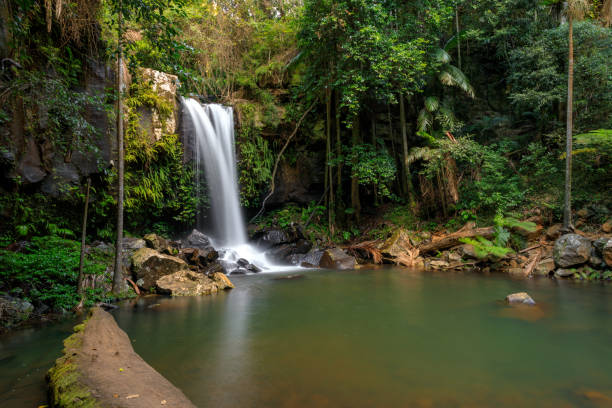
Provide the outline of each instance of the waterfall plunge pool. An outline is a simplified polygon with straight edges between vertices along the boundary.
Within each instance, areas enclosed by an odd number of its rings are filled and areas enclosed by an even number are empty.
[[[287,274],[269,274],[232,277],[237,288],[227,293],[195,298],[151,297],[127,303],[113,314],[133,341],[136,352],[180,389],[199,407],[592,407],[610,406],[612,396],[612,286],[547,280],[512,281],[502,276],[483,277],[477,274],[425,273],[401,269],[345,271],[308,271],[299,279],[279,279]],[[61,349],[61,339],[69,334],[65,322],[0,338],[0,392],[4,407],[36,406],[35,395],[44,395],[42,376]],[[527,290],[539,305],[533,308],[512,308],[499,301],[509,293]]]

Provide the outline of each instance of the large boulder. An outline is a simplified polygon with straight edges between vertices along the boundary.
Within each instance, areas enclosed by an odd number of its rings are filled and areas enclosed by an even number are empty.
[[[28,319],[34,310],[34,306],[27,301],[17,298],[6,296],[0,296],[0,325],[8,327]]]
[[[204,267],[215,261],[219,258],[219,254],[216,250],[211,247],[199,249],[197,248],[182,248],[179,253],[179,257],[184,260],[191,265],[198,267]]]
[[[602,249],[602,253],[603,259],[607,266],[612,267],[612,239],[609,239]]]
[[[141,248],[135,252],[132,258],[132,267],[138,285],[147,291],[155,287],[157,281],[164,276],[170,275],[183,270],[187,270],[188,266],[186,262],[179,258],[162,254],[150,248]]]
[[[402,229],[398,229],[381,245],[380,250],[383,255],[395,258],[405,254],[406,249],[412,249],[414,245],[410,235],[406,230]]]
[[[591,253],[591,242],[589,239],[577,234],[565,234],[558,239],[555,243],[553,253],[553,257],[556,265],[561,268],[566,268],[583,264],[589,261]]]
[[[256,232],[252,235],[252,239],[259,248],[266,251],[266,254],[271,258],[281,262],[295,263],[296,255],[305,254],[311,250],[312,246],[311,242],[305,238],[299,225],[293,225],[282,229],[278,228],[265,228]]]
[[[158,293],[167,294],[174,296],[195,296],[212,294],[221,290],[234,288],[234,286],[226,275],[219,272],[207,275],[187,270],[181,270],[172,274],[161,277],[156,282],[156,286]]]
[[[355,258],[349,255],[343,250],[339,248],[330,248],[332,249],[325,250],[321,258],[319,266],[323,268],[332,269],[342,270],[355,269],[356,265],[356,261]]]
[[[178,119],[176,101],[178,80],[177,76],[163,72],[157,71],[150,68],[141,68],[140,73],[143,80],[150,83],[154,92],[172,108],[172,114],[165,118],[160,118],[159,113],[154,109],[147,112],[144,108],[141,114],[141,118],[146,118],[146,120],[141,120],[141,126],[146,130],[154,137],[155,141],[159,141],[163,134],[174,134],[177,129],[177,123]]]
[[[194,229],[186,239],[182,242],[182,246],[186,248],[191,248],[206,249],[211,247],[210,240],[207,236],[198,230]]]

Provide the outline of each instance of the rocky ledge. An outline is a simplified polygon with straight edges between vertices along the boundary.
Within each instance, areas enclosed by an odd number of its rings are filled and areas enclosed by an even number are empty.
[[[50,406],[57,408],[81,407],[146,408],[160,406],[188,408],[195,407],[182,392],[146,363],[134,350],[126,333],[119,328],[111,315],[96,307],[84,323],[75,327],[75,333],[65,340],[63,354],[47,374],[49,389]]]

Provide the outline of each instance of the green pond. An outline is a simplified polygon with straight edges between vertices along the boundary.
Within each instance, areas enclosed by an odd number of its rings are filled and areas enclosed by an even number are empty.
[[[298,279],[280,279],[288,274],[262,274],[232,278],[237,289],[219,295],[197,298],[146,298],[127,303],[113,313],[121,327],[128,333],[138,353],[179,388],[199,407],[592,407],[612,406],[612,286],[543,279],[516,281],[500,276],[482,276],[477,274],[427,273],[394,269],[343,272],[307,271]],[[67,333],[65,323],[10,336],[0,350],[0,393],[8,395],[9,407],[33,406],[19,401],[31,401],[36,392],[43,392],[41,376],[61,348],[60,341]],[[535,307],[509,307],[501,301],[508,293],[527,290],[538,303]]]

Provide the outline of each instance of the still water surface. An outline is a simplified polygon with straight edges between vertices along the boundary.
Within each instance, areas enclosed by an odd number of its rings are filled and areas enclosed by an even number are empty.
[[[485,277],[474,274],[437,274],[388,269],[370,271],[335,272],[319,271],[306,272],[300,280],[278,280],[283,274],[267,274],[232,278],[237,288],[229,292],[201,298],[148,298],[126,304],[114,313],[119,325],[128,333],[138,354],[178,387],[200,407],[612,407],[612,285],[584,285],[546,280],[513,281],[500,276]],[[61,348],[61,340],[70,330],[64,323],[0,339],[0,395],[4,396],[2,407],[28,407],[43,391],[42,376]],[[527,290],[539,304],[532,308],[511,308],[499,301],[508,293]]]

